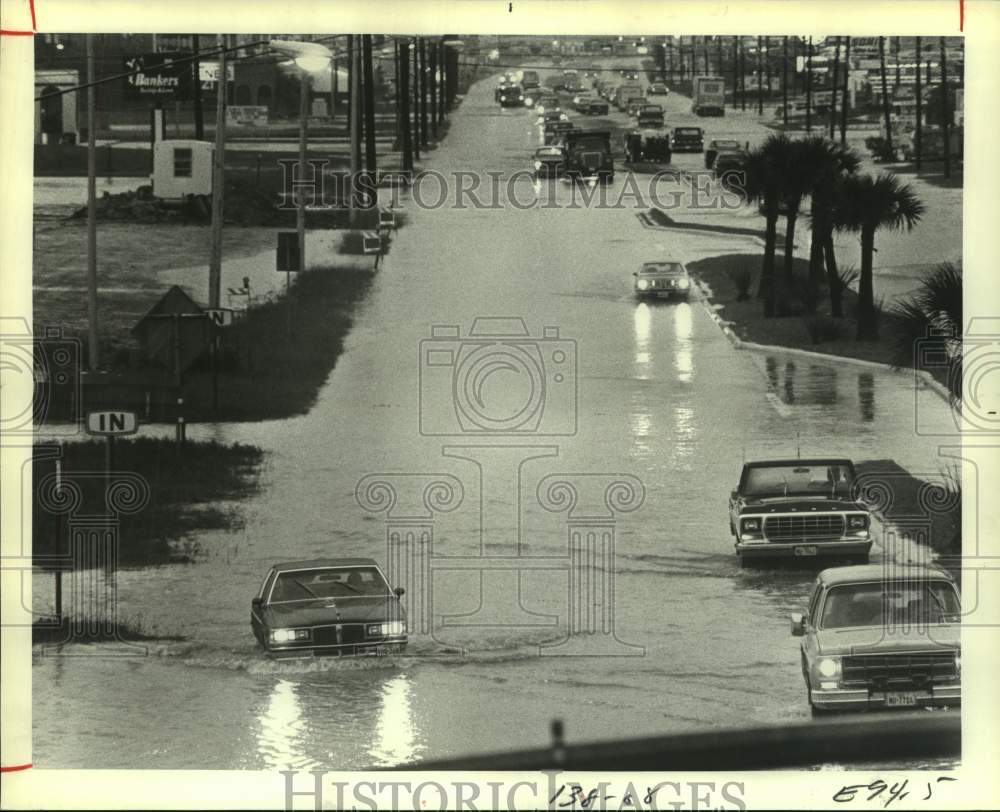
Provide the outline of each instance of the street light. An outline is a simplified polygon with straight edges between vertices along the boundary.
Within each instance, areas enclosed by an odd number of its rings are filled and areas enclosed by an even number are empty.
[[[268,45],[272,50],[289,57],[302,72],[300,80],[299,147],[299,179],[303,180],[307,159],[307,132],[309,89],[311,74],[327,70],[333,57],[332,51],[321,43],[282,40],[271,40]],[[305,205],[296,205],[296,216],[300,269],[304,271],[306,267],[305,254]]]

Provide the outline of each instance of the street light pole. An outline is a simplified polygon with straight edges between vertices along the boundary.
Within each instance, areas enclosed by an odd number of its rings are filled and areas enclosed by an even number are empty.
[[[410,91],[409,42],[405,39],[397,43],[397,57],[399,61],[398,73],[400,78],[398,93],[401,107],[400,111],[401,133],[402,167],[404,172],[412,172],[414,163],[412,140],[412,124],[410,116]]]
[[[215,142],[213,162],[211,237],[211,247],[209,267],[209,307],[218,309],[221,299],[222,231],[224,212],[225,114],[226,102],[227,65],[225,36],[220,33],[217,37],[217,44],[220,49],[216,87],[216,109]]]
[[[86,56],[88,89],[87,102],[87,118],[88,136],[87,159],[88,172],[87,189],[87,273],[88,295],[88,367],[91,372],[96,372],[99,365],[97,291],[97,246],[96,213],[96,96],[95,58],[93,34],[86,34]]]
[[[299,148],[298,169],[300,180],[304,180],[306,175],[307,157],[307,130],[309,99],[309,88],[310,76],[307,70],[300,70]],[[296,221],[299,261],[299,270],[304,271],[306,267],[305,234],[305,200],[297,200],[296,205]]]
[[[350,91],[351,98],[350,123],[350,207],[349,214],[350,224],[353,229],[357,224],[359,203],[356,192],[361,162],[361,80],[360,49],[357,39],[357,35],[349,35],[350,73],[351,82]]]

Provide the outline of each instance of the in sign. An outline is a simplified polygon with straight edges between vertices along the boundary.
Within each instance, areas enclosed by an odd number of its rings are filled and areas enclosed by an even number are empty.
[[[226,308],[211,308],[204,311],[210,322],[217,327],[225,327],[230,326],[233,322],[233,310]]]
[[[87,415],[86,425],[88,434],[107,436],[119,436],[133,434],[137,431],[138,422],[136,413],[128,411],[104,411],[90,412]]]

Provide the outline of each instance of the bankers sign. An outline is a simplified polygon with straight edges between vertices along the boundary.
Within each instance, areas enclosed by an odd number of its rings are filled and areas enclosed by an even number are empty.
[[[181,100],[189,100],[192,96],[192,62],[188,53],[165,53],[161,52],[133,56],[124,59],[124,67],[128,74],[125,78],[125,98],[133,100],[139,99],[162,100],[170,99]],[[182,58],[187,61],[176,62]]]

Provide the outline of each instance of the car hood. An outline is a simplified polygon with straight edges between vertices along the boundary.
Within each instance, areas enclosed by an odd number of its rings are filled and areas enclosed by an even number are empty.
[[[819,653],[823,655],[880,654],[908,651],[931,652],[947,650],[956,650],[960,648],[960,624],[934,624],[921,629],[901,630],[891,630],[881,627],[830,629],[818,631],[816,637]]]
[[[283,604],[276,604],[265,607],[264,620],[273,626],[297,626],[339,623],[378,621],[401,619],[404,615],[398,599],[393,596],[365,596]]]
[[[739,504],[740,513],[766,514],[773,513],[803,513],[827,511],[834,511],[867,512],[867,509],[852,500],[841,497],[794,496],[788,497],[781,496],[765,498],[742,498]]]

